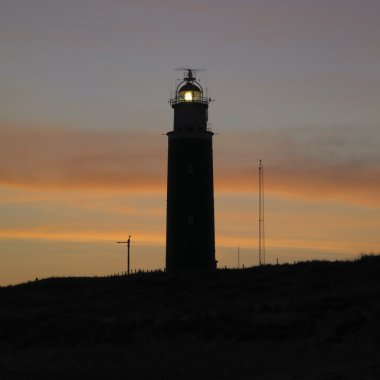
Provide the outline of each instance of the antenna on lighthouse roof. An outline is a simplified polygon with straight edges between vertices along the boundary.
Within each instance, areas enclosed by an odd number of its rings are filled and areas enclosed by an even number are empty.
[[[180,67],[173,70],[178,71],[183,71],[184,73],[184,79],[187,81],[194,81],[196,78],[195,73],[200,72],[207,71],[204,69],[200,69],[202,68],[196,69],[195,69],[187,67]]]

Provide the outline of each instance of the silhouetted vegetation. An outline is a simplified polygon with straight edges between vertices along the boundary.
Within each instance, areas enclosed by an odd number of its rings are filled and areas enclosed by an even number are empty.
[[[162,273],[140,273],[129,276],[102,278],[53,278],[0,288],[0,379],[37,378],[41,379],[106,378],[158,378],[205,379],[250,378],[257,374],[257,378],[328,379],[338,378],[353,379],[375,379],[380,373],[380,291],[380,255],[363,255],[358,261],[342,262],[303,262],[292,265],[269,265],[241,270],[222,270],[212,273],[173,275]]]

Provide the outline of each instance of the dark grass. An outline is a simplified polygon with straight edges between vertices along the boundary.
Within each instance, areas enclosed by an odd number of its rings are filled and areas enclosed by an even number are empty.
[[[43,379],[98,378],[154,378],[171,379],[222,378],[297,379],[380,378],[380,263],[380,256],[367,255],[356,261],[348,262],[303,262],[293,265],[262,266],[240,270],[220,270],[214,273],[175,275],[156,272],[104,278],[53,278],[0,288],[0,379],[38,378]]]

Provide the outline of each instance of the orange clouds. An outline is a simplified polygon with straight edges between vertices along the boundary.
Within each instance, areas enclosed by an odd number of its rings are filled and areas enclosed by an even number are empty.
[[[147,133],[92,131],[38,128],[15,128],[2,126],[0,134],[0,148],[2,156],[0,167],[0,182],[4,185],[42,189],[63,188],[67,189],[88,188],[116,188],[141,189],[162,187],[163,180],[165,176],[164,158],[166,153],[165,146],[166,140],[159,135],[153,136]]]
[[[289,128],[254,131],[223,136],[224,141],[222,146],[216,141],[215,148],[216,176],[221,182],[221,188],[238,189],[245,191],[257,191],[258,160],[263,158],[265,169],[265,183],[267,193],[271,193],[306,199],[311,199],[325,200],[330,199],[360,203],[378,204],[380,197],[380,130],[378,126],[358,128],[348,127],[326,128]]]
[[[93,230],[85,229],[85,226],[81,226],[80,229],[71,230],[66,226],[65,230],[54,228],[42,228],[20,229],[0,229],[0,239],[13,240],[11,239],[20,240],[54,241],[67,242],[113,242],[129,235],[123,230],[119,229],[115,229],[112,231],[99,231],[94,228]],[[133,234],[134,242],[143,243],[146,245],[153,245],[164,244],[163,234],[149,231],[141,231]]]
[[[380,135],[378,126],[361,128],[348,127],[330,128],[289,128],[229,133],[223,133],[215,137],[214,152],[216,191],[247,192],[257,192],[257,168],[259,159],[264,159],[266,192],[294,197],[320,199],[331,199],[361,203],[374,203],[380,200]],[[167,143],[166,137],[149,131],[139,132],[77,130],[50,128],[21,128],[2,126],[0,132],[0,184],[8,186],[35,189],[83,189],[130,192],[155,191],[165,192]]]

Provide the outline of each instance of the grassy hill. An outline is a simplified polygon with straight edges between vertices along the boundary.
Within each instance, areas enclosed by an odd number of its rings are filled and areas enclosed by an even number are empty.
[[[270,379],[380,379],[380,256],[366,256],[354,262],[308,262],[291,265],[264,266],[241,270],[222,270],[207,274],[171,275],[163,273],[144,273],[123,277],[95,278],[52,278],[0,289],[0,379]]]

